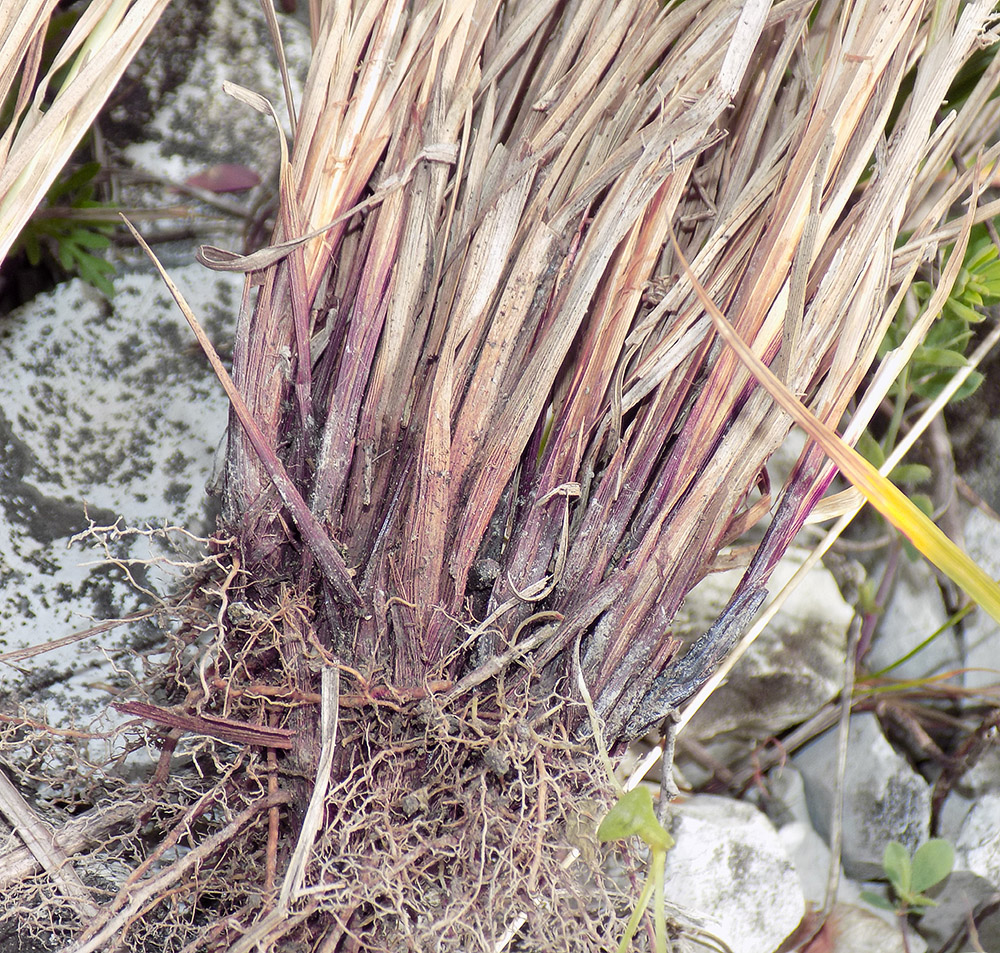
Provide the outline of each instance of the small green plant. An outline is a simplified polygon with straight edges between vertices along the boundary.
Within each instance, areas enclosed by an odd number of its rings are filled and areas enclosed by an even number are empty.
[[[901,921],[911,913],[919,915],[928,907],[937,903],[924,892],[941,882],[951,874],[954,862],[954,852],[951,844],[945,839],[933,838],[924,843],[911,858],[903,845],[895,841],[891,842],[886,846],[883,857],[883,870],[892,890],[894,900],[888,900],[871,892],[863,892],[861,896],[868,903],[881,909],[894,911]]]
[[[67,275],[77,275],[110,298],[115,293],[111,278],[115,266],[95,253],[108,249],[113,226],[94,222],[77,213],[92,209],[105,209],[111,207],[94,199],[94,180],[101,167],[97,162],[85,164],[65,178],[57,180],[50,190],[43,206],[33,215],[20,234],[14,247],[23,249],[30,265],[37,267],[46,257],[55,262]]]
[[[640,785],[620,797],[599,826],[597,836],[601,842],[624,839],[634,835],[640,837],[650,850],[649,870],[639,898],[618,948],[618,953],[624,953],[636,932],[643,913],[655,892],[654,911],[655,953],[667,953],[667,943],[664,888],[666,853],[676,842],[656,818],[651,794],[647,787]]]
[[[997,249],[984,226],[976,226],[973,230],[959,274],[939,317],[931,327],[923,343],[916,349],[910,362],[890,389],[889,396],[898,401],[906,401],[912,395],[931,400],[937,396],[957,369],[967,364],[965,351],[972,334],[971,326],[981,322],[985,318],[984,308],[1000,301],[1000,260]],[[908,317],[913,311],[904,307],[891,325],[879,349],[879,357],[902,343],[914,320]],[[917,281],[910,287],[917,304],[917,315],[923,312],[935,289],[930,281]],[[960,400],[974,392],[982,382],[982,374],[973,372],[951,400]]]

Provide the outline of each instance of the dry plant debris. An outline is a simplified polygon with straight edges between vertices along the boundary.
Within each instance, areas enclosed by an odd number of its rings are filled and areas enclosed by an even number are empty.
[[[0,102],[11,105],[11,113],[3,115],[6,125],[0,132],[0,261],[5,256],[27,220],[54,181],[166,7],[169,0],[137,0],[132,4],[118,0],[94,0],[82,15],[45,74],[41,75],[43,46],[58,0],[25,0],[0,4]]]
[[[591,765],[581,678],[611,747],[619,749],[704,678],[733,641],[777,560],[834,475],[820,453],[808,447],[791,477],[698,673],[675,667],[671,622],[689,589],[772,507],[765,466],[791,422],[718,341],[667,240],[672,221],[694,273],[746,342],[832,427],[849,411],[855,438],[892,377],[857,395],[889,321],[918,264],[969,224],[948,218],[994,157],[996,60],[953,112],[938,112],[961,65],[992,37],[992,3],[736,1],[427,2],[311,2],[314,57],[282,176],[274,247],[248,259],[206,250],[204,262],[250,271],[234,337],[234,404],[216,568],[177,606],[172,662],[141,686],[143,711],[171,727],[137,822],[111,855],[136,862],[68,949],[496,950],[518,923],[520,949],[613,949],[617,931],[591,837],[609,796]],[[266,747],[277,730],[295,733],[290,753]],[[575,845],[593,881],[562,865]],[[202,741],[180,741],[195,726]]]

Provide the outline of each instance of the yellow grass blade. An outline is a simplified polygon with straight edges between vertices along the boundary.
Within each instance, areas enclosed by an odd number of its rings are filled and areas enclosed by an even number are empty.
[[[903,533],[922,554],[958,585],[996,620],[1000,623],[1000,586],[958,547],[894,485],[840,438],[836,431],[821,421],[799,401],[743,341],[697,280],[682,252],[671,227],[670,236],[675,252],[699,299],[720,335],[781,407],[818,443],[843,474],[890,523]]]

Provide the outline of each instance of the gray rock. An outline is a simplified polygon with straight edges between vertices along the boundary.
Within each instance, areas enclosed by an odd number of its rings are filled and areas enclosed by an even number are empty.
[[[843,664],[847,629],[853,613],[840,594],[832,575],[820,566],[793,593],[733,671],[692,720],[688,730],[695,738],[704,741],[725,734],[733,739],[757,741],[778,734],[802,719],[803,713],[817,710],[839,692],[843,679]],[[709,576],[686,597],[685,609],[690,615],[689,627],[698,634],[717,616],[740,576],[736,572]],[[799,567],[807,554],[803,550],[793,549],[787,552],[774,572],[769,588],[772,594],[778,591]]]
[[[200,533],[213,529],[205,487],[212,482],[228,416],[228,402],[202,355],[192,346],[193,335],[157,276],[150,272],[120,276],[113,305],[78,280],[42,296],[7,319],[0,334],[0,425],[4,438],[0,469],[4,518],[0,523],[0,645],[4,651],[62,637],[102,619],[124,614],[146,601],[126,579],[123,570],[96,565],[105,554],[94,543],[67,548],[70,537],[95,524],[141,527],[167,523]],[[42,690],[71,674],[79,685],[95,680],[99,668],[110,681],[104,650],[142,641],[119,630],[41,657],[43,669],[28,677],[16,668],[0,667],[0,691],[20,699],[45,700]],[[193,264],[174,275],[209,334],[224,349],[243,281],[236,276],[211,273]],[[145,536],[113,543],[114,555],[124,559],[169,555],[171,548]],[[156,588],[170,587],[170,575],[134,568],[135,582]]]
[[[950,948],[951,938],[964,935],[970,916],[976,916],[978,939],[981,950],[1000,950],[1000,913],[994,911],[980,918],[981,911],[1000,903],[1000,791],[982,795],[973,803],[955,840],[955,870],[939,890],[930,892],[938,904],[926,912],[920,921],[921,932],[928,937],[935,948]]]
[[[994,890],[1000,890],[1000,791],[980,797],[968,813],[955,844],[956,854],[956,869],[965,869],[978,875],[991,884]]]
[[[991,951],[1000,949],[1000,917],[993,915],[983,920],[978,918],[983,906],[1000,899],[1000,894],[983,878],[967,870],[956,869],[939,889],[934,889],[929,892],[938,905],[927,909],[917,922],[917,928],[933,950],[954,949],[953,940],[965,934],[969,916],[976,915],[978,922],[977,931],[979,935],[980,949]]]
[[[831,858],[831,853],[825,841],[810,825],[800,822],[792,822],[779,829],[779,837],[794,865],[806,900],[817,907],[823,906],[827,890]],[[837,888],[837,900],[843,903],[858,903],[861,891],[859,885],[845,876],[841,870]]]
[[[124,154],[139,167],[179,182],[215,162],[249,165],[263,177],[277,169],[278,141],[273,121],[223,94],[222,83],[227,80],[262,94],[271,102],[289,131],[280,76],[261,6],[256,0],[223,0],[208,5],[174,4],[160,31],[137,60],[136,72],[141,71],[143,98],[152,107],[140,141],[129,142]],[[303,83],[311,56],[308,29],[294,17],[278,16],[296,108],[301,104]],[[134,122],[137,106],[135,100],[127,100],[112,108],[111,118],[127,126]]]
[[[977,610],[964,620],[960,629],[948,628],[927,644],[915,655],[896,665],[944,625],[948,617],[934,571],[926,561],[901,559],[897,582],[866,660],[866,666],[873,671],[893,665],[892,677],[903,679],[920,679],[946,672],[961,671],[961,683],[967,688],[978,688],[996,683],[996,671],[1000,669],[1000,642],[996,621],[984,611]],[[971,509],[965,518],[963,548],[991,578],[1000,578],[1000,527],[994,519],[977,509]]]
[[[702,794],[677,807],[671,829],[677,843],[667,856],[666,895],[675,904],[715,920],[706,928],[728,944],[733,953],[759,953],[775,949],[796,928],[806,909],[798,878],[774,828],[763,814],[747,804]]]
[[[938,835],[954,844],[956,840],[974,801],[968,797],[964,796],[958,790],[952,789],[943,803],[938,818]]]
[[[842,863],[848,875],[859,880],[875,878],[881,875],[883,849],[891,840],[899,841],[911,852],[928,837],[931,793],[928,785],[887,742],[874,714],[852,715],[845,782]],[[803,775],[813,824],[824,837],[829,837],[831,812],[834,796],[837,732],[831,730],[795,754],[793,762]]]
[[[997,672],[1000,668],[1000,637],[996,621],[984,611],[976,610],[964,623],[961,635],[962,645],[962,683],[967,688],[978,688],[995,685],[997,681]],[[965,522],[965,548],[969,555],[994,579],[1000,578],[1000,524],[978,509],[972,509]]]
[[[969,402],[962,405],[963,409],[972,412],[959,421],[952,421],[951,432],[954,445],[963,451],[967,460],[974,464],[963,471],[963,476],[972,490],[984,499],[986,504],[996,512],[1000,512],[1000,420],[996,419],[996,399],[989,397],[989,382]]]
[[[772,822],[781,827],[798,822],[809,823],[809,813],[804,783],[801,773],[792,764],[786,763],[769,772],[766,784],[768,795],[765,809]]]
[[[880,621],[878,632],[865,659],[865,667],[874,672],[893,665],[892,677],[902,679],[921,679],[945,671],[953,670],[961,665],[961,652],[953,630],[944,631],[915,655],[898,664],[946,622],[947,617],[937,580],[930,565],[923,560],[912,561],[901,556],[895,588]]]
[[[123,568],[93,565],[105,555],[95,543],[67,548],[68,540],[89,525],[176,526],[202,535],[215,528],[207,485],[214,482],[228,415],[228,402],[185,322],[150,263],[139,253],[120,254],[129,263],[115,281],[117,293],[111,305],[79,281],[60,287],[6,319],[0,343],[4,374],[0,382],[0,485],[5,518],[0,523],[0,653],[62,637],[98,621],[127,613],[173,587],[177,573],[132,567],[143,595],[126,581]],[[272,121],[222,93],[224,78],[263,93],[284,116],[281,84],[262,12],[256,0],[221,0],[213,4],[175,3],[167,11],[100,123],[111,148],[139,167],[176,182],[221,161],[248,165],[265,178],[277,167],[278,137]],[[57,723],[69,709],[103,709],[109,696],[92,685],[125,687],[144,662],[136,650],[163,637],[131,625],[38,657],[23,670],[0,665],[0,698],[49,705],[46,717]],[[220,352],[228,352],[243,285],[242,275],[209,272],[194,262],[195,241],[157,249]],[[172,542],[144,536],[113,541],[117,559],[164,558],[200,558],[198,546],[175,533]],[[310,59],[308,31],[298,20],[279,16],[296,100]],[[160,185],[137,187],[125,183],[122,202],[157,207],[178,201]],[[239,249],[243,222],[232,218],[203,239]],[[253,199],[245,196],[234,204],[249,210]]]
[[[997,736],[994,731],[991,745],[987,747],[978,760],[961,778],[959,782],[959,788],[964,795],[973,800],[983,795],[1000,792],[1000,748],[997,744]]]

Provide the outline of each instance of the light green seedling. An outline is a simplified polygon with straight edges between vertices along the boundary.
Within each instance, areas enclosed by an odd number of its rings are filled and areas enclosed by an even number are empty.
[[[651,897],[655,893],[654,919],[655,953],[667,953],[665,901],[665,873],[666,853],[675,843],[674,839],[657,819],[650,790],[642,784],[627,792],[617,778],[604,740],[600,720],[595,711],[592,698],[582,674],[580,659],[580,642],[578,638],[574,648],[574,658],[578,674],[578,686],[589,716],[597,755],[609,782],[620,796],[598,827],[597,836],[602,843],[638,835],[650,849],[649,870],[639,898],[618,948],[618,953],[625,953]],[[666,741],[663,771],[669,773],[673,750],[672,741]],[[668,735],[669,740],[673,737],[671,728]]]
[[[947,878],[952,870],[954,862],[954,850],[949,842],[940,838],[933,838],[924,843],[914,854],[912,860],[903,845],[894,841],[886,846],[883,857],[883,869],[895,897],[895,903],[870,892],[864,892],[861,897],[872,905],[882,909],[893,910],[901,919],[910,913],[922,913],[925,908],[937,904],[924,892]]]
[[[651,897],[655,892],[654,911],[655,953],[667,953],[667,944],[664,888],[666,853],[676,842],[656,818],[651,793],[647,787],[639,786],[621,796],[599,826],[597,836],[601,842],[624,839],[634,835],[640,837],[650,849],[650,868],[637,903],[618,948],[618,953],[624,953],[632,939]]]

